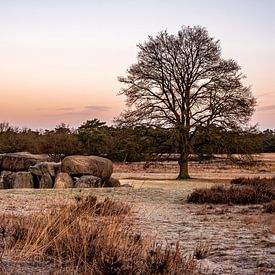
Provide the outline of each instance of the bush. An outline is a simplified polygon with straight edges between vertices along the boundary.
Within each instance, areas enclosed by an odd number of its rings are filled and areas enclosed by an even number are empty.
[[[275,211],[275,200],[272,200],[271,202],[264,204],[263,211],[266,213],[274,213]]]
[[[242,185],[251,186],[261,193],[265,192],[269,197],[270,195],[271,199],[275,200],[275,177],[271,178],[261,178],[257,177],[253,178],[245,178],[241,177],[231,180],[232,185],[233,184]]]
[[[262,178],[258,177],[250,178],[239,177],[231,180],[231,184],[246,185],[256,186],[263,185],[263,186],[271,188],[273,186],[275,186],[275,177],[271,178]]]
[[[262,188],[256,188],[253,186],[232,186],[228,187],[224,186],[216,186],[209,188],[197,189],[190,194],[186,200],[190,203],[196,203],[203,204],[201,203],[224,204],[239,204],[243,205],[248,204],[257,204],[267,202],[269,202],[272,198],[268,191]]]
[[[231,186],[215,186],[209,189],[207,188],[197,189],[190,194],[186,200],[190,203],[197,203],[202,204],[202,203],[225,204],[257,204],[269,202],[272,200],[275,200],[275,177],[271,178],[247,178],[239,177],[241,178],[231,179]]]

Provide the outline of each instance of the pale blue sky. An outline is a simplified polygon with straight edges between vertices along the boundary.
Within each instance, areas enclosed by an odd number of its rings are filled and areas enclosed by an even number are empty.
[[[169,1],[154,0],[140,1],[36,0],[0,0],[0,86],[1,98],[0,107],[0,121],[5,120],[17,125],[40,128],[51,127],[63,121],[73,126],[77,126],[82,122],[95,116],[109,122],[124,109],[124,98],[116,96],[120,86],[116,77],[124,74],[126,70],[135,60],[137,52],[136,44],[145,41],[148,35],[153,35],[164,29],[175,34],[182,25],[201,25],[206,27],[211,35],[220,40],[225,58],[233,58],[241,65],[243,73],[247,76],[246,83],[252,86],[252,90],[258,101],[258,109],[253,118],[253,123],[259,122],[261,128],[275,128],[275,0],[247,0],[231,1],[227,0]]]

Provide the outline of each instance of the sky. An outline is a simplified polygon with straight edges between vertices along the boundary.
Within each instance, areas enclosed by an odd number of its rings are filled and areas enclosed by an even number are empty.
[[[194,1],[176,0],[115,0],[0,0],[0,121],[7,121],[13,125],[38,129],[52,128],[63,122],[75,128],[89,119],[98,118],[109,123],[125,109],[125,97],[117,95],[121,87],[116,77],[125,75],[127,68],[136,61],[137,51],[136,45],[145,41],[149,35],[155,35],[160,31],[165,29],[174,34],[183,26],[201,25],[208,29],[210,36],[220,40],[223,58],[233,58],[242,67],[242,73],[246,75],[245,84],[251,86],[252,93],[257,99],[257,108],[250,124],[258,124],[260,129],[275,128],[275,0],[198,0]]]

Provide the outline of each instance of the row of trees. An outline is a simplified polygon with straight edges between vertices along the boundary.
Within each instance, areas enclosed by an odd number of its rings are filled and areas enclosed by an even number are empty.
[[[63,123],[57,126],[52,130],[35,131],[30,129],[21,129],[9,125],[9,123],[0,123],[0,153],[23,151],[27,151],[33,153],[44,153],[52,155],[57,161],[67,155],[77,154],[105,156],[116,161],[138,161],[150,158],[153,153],[170,153],[176,151],[176,146],[173,137],[167,129],[159,130],[143,127],[135,127],[131,128],[121,127],[107,126],[105,122],[100,121],[96,119],[86,121],[86,122],[76,129],[73,129]]]
[[[180,153],[181,147],[178,142],[175,130],[162,128],[144,127],[140,126],[136,127],[123,127],[109,126],[104,122],[94,119],[87,121],[76,129],[72,129],[68,126],[64,124],[60,124],[53,130],[36,131],[29,129],[21,129],[11,126],[7,123],[0,123],[0,153],[23,151],[28,151],[32,153],[42,153],[51,154],[54,159],[58,160],[67,155],[77,154],[105,156],[115,161],[136,161],[157,159],[158,157],[169,156]],[[197,133],[192,142],[192,154],[196,154],[200,160],[210,157],[214,154],[231,154],[236,153],[247,154],[261,152],[275,152],[275,131],[269,130],[261,132],[254,130],[239,132],[229,131],[227,132],[218,128],[202,128]]]

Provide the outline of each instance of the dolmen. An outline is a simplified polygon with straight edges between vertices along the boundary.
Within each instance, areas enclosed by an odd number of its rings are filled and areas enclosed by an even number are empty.
[[[21,152],[17,153],[12,153],[0,154],[0,189],[25,188],[54,188],[58,189],[62,188],[81,188],[104,187],[120,187],[120,181],[111,177],[113,170],[113,163],[108,159],[96,156],[87,156],[77,155],[65,157],[60,163],[52,162],[50,157],[47,155],[36,155],[25,152]]]

